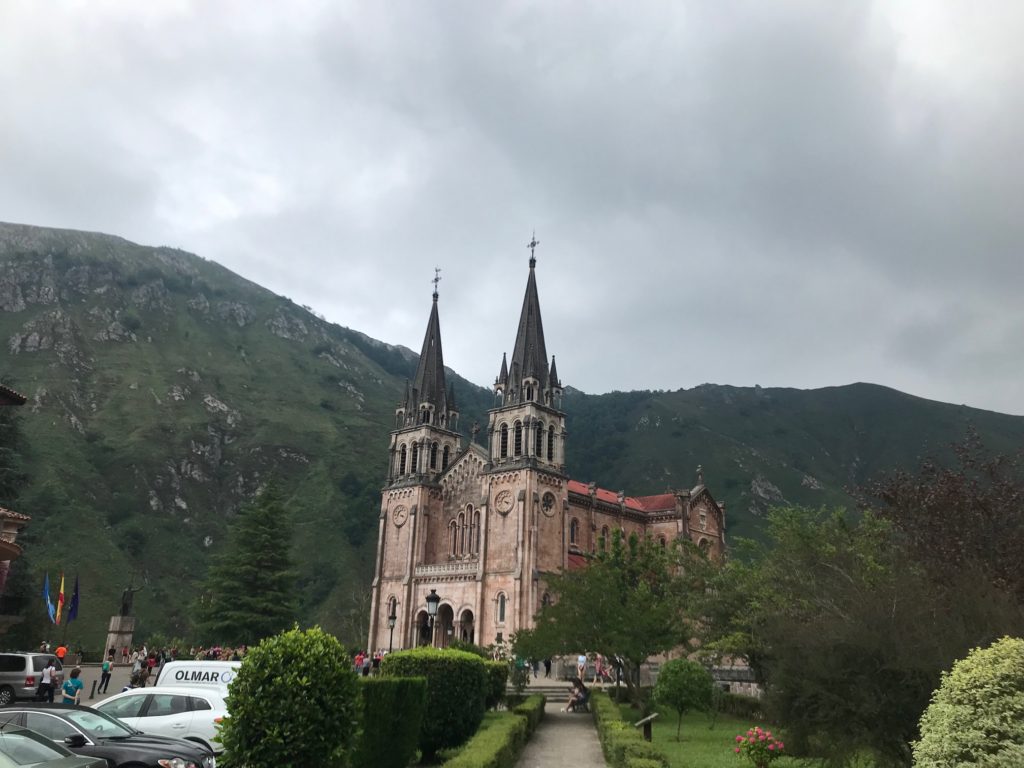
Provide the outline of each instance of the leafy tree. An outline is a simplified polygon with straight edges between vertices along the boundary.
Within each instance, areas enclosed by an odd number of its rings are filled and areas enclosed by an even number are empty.
[[[229,529],[227,547],[211,566],[206,579],[198,612],[201,631],[208,640],[232,645],[253,644],[288,627],[295,620],[295,578],[290,551],[290,520],[276,488],[271,485],[260,495],[243,506]]]
[[[1024,639],[1006,637],[983,649],[976,649],[955,664],[950,672],[943,674],[942,680],[921,720],[921,738],[913,747],[915,768],[940,768],[944,766],[999,765],[1018,765],[1024,746],[1024,732],[1019,725],[1024,711]]]
[[[270,768],[285,765],[347,765],[356,743],[362,706],[358,679],[338,641],[317,627],[303,631],[296,628],[265,639],[249,652],[232,683],[227,705],[229,717],[222,723],[220,737],[226,752],[217,762],[227,768]]]
[[[678,714],[676,739],[679,740],[682,718],[686,712],[694,709],[705,710],[710,706],[712,700],[713,682],[711,675],[703,665],[687,659],[677,659],[666,662],[659,672],[654,691],[654,699],[674,709]]]
[[[15,507],[19,495],[27,480],[21,457],[25,444],[16,407],[0,407],[0,506],[8,508]]]
[[[639,667],[648,657],[686,643],[694,634],[684,616],[684,600],[691,591],[687,581],[689,572],[684,566],[687,560],[701,557],[697,549],[679,543],[665,549],[650,539],[632,536],[626,541],[617,529],[608,550],[593,556],[586,568],[569,571],[550,577],[549,591],[557,598],[539,612],[535,629],[519,633],[515,639],[515,654],[524,658],[542,658],[557,654],[577,654],[584,650],[600,652],[609,659],[619,658],[626,670],[624,677],[631,699],[638,708],[646,707],[637,684]]]
[[[794,508],[770,512],[767,544],[743,543],[740,555],[721,570],[706,597],[711,606],[704,612],[706,641],[721,651],[746,656],[765,685],[768,714],[787,729],[789,746],[839,761],[862,750],[870,751],[879,765],[910,765],[910,742],[917,736],[917,722],[942,671],[980,637],[1024,629],[1021,607],[988,583],[963,583],[956,593],[937,593],[927,571],[912,559],[892,524],[869,511],[853,522],[845,512]]]
[[[861,503],[892,522],[913,558],[923,566],[937,587],[956,591],[963,580],[981,578],[1014,595],[1017,602],[1024,603],[1024,569],[1020,568],[1020,554],[1024,548],[1024,468],[1019,457],[994,454],[987,449],[976,432],[971,431],[961,443],[952,446],[956,461],[954,466],[945,466],[935,458],[924,459],[917,473],[896,471],[869,486],[862,495]]]

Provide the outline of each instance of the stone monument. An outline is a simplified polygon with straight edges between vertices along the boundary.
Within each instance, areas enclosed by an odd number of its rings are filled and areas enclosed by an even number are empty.
[[[131,648],[132,644],[135,622],[135,617],[131,615],[133,603],[134,593],[140,591],[142,587],[135,588],[132,581],[122,592],[120,609],[119,614],[111,617],[109,625],[106,644],[103,648],[104,658],[111,647],[115,649],[115,660],[119,661],[122,648],[127,647]]]

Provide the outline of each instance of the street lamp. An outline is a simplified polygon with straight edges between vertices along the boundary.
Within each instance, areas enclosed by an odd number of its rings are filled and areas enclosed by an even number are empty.
[[[430,644],[433,645],[433,634],[435,619],[441,598],[437,594],[435,589],[431,589],[430,592],[425,599],[427,604],[427,609],[431,631],[430,634]]]
[[[389,653],[391,653],[393,649],[393,635],[395,626],[397,621],[396,610],[396,604],[393,602],[391,606],[391,612],[387,619],[388,626],[390,631],[389,646]]]

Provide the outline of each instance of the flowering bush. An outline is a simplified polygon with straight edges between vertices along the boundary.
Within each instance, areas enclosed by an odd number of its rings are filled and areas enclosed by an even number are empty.
[[[781,756],[784,749],[784,743],[772,736],[771,732],[756,726],[745,733],[735,736],[736,745],[734,749],[735,754],[746,756],[755,768],[766,768],[775,759]]]

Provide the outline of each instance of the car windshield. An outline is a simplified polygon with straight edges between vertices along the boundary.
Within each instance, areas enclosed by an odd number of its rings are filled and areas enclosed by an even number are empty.
[[[31,732],[23,730],[2,730],[0,734],[0,755],[8,759],[9,764],[18,766],[23,765],[29,765],[59,759],[72,753],[62,749],[49,740],[45,740]],[[5,764],[0,761],[0,766]]]
[[[65,713],[66,719],[87,733],[93,739],[113,738],[122,738],[132,735],[136,731],[120,721],[114,718],[97,711],[92,711],[84,710],[70,710]]]

